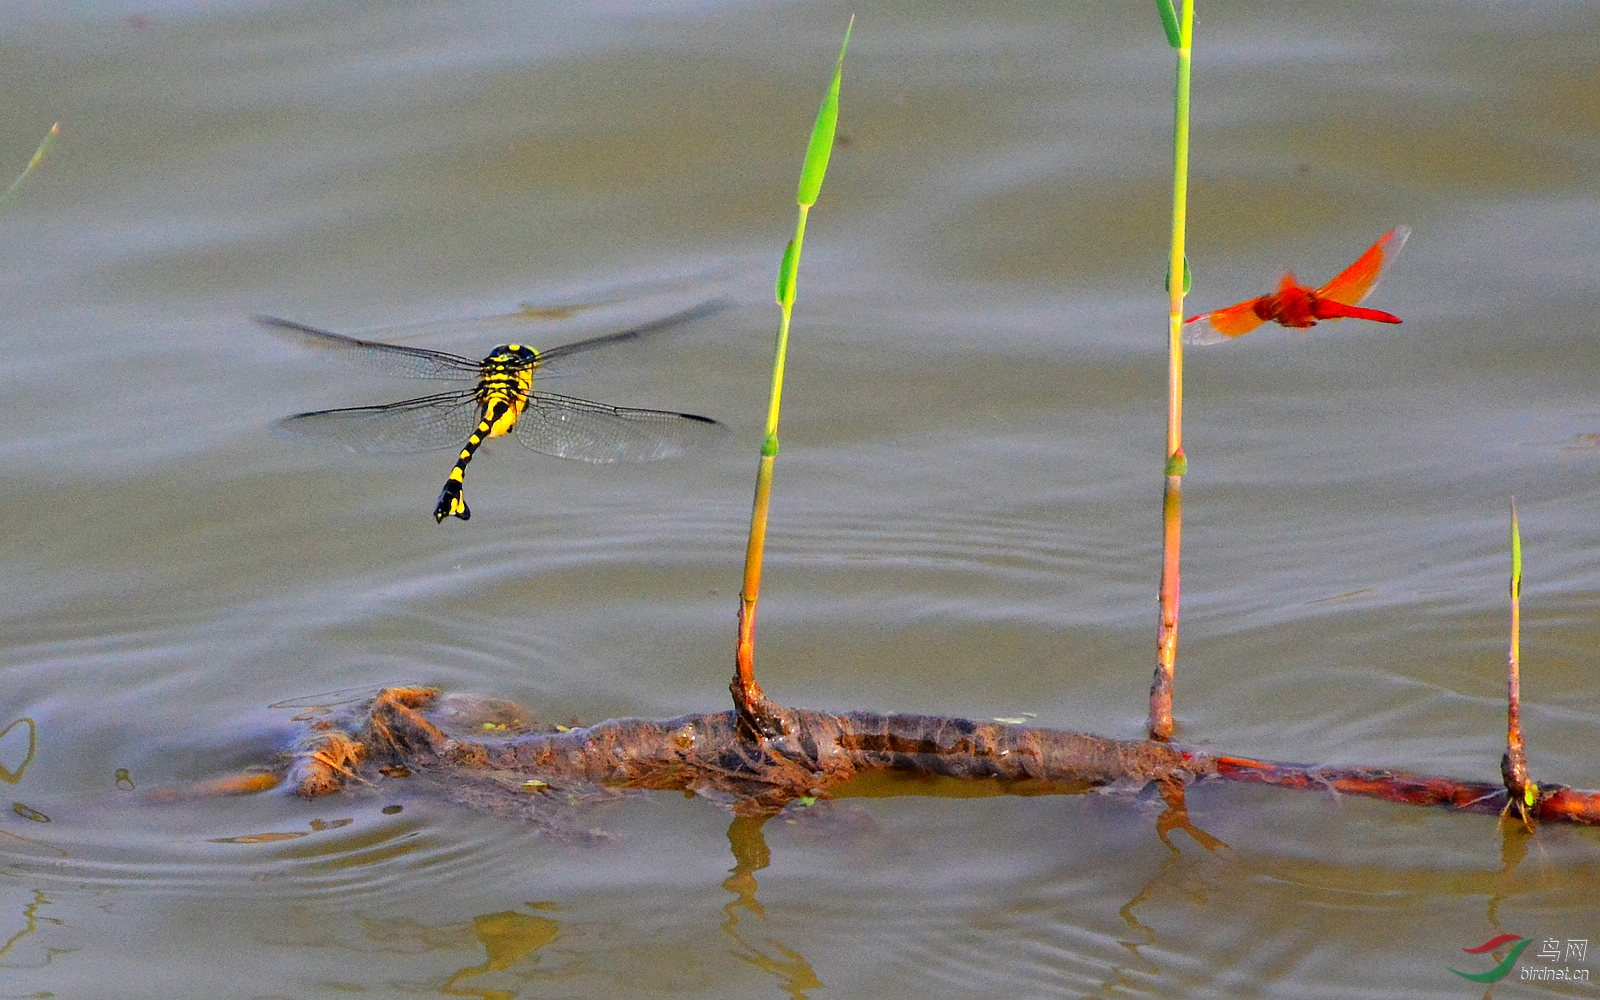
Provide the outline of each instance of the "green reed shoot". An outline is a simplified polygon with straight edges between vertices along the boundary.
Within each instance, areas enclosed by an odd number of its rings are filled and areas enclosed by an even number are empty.
[[[1182,444],[1182,349],[1183,301],[1191,283],[1185,253],[1190,122],[1191,55],[1193,34],[1194,0],[1184,0],[1180,17],[1170,0],[1156,0],[1169,43],[1175,49],[1177,58],[1175,102],[1172,226],[1166,284],[1169,298],[1169,383],[1163,523],[1163,555],[1159,599],[1158,660],[1151,688],[1148,729],[1151,739],[1169,739],[1174,729],[1172,706],[1178,632],[1182,507],[1182,478],[1188,470]]]
[[[1506,748],[1501,764],[1502,775],[1508,794],[1506,813],[1515,813],[1525,825],[1531,825],[1532,811],[1538,800],[1538,787],[1529,777],[1520,718],[1520,592],[1522,576],[1522,555],[1517,510],[1514,497],[1511,502],[1510,522],[1511,574],[1509,590],[1511,613],[1507,682],[1507,725]]]
[[[1520,590],[1522,574],[1522,559],[1519,524],[1514,497],[1511,502],[1510,521],[1511,576],[1509,589],[1511,609],[1510,639],[1508,661],[1513,673],[1517,671],[1520,659]]]
[[[795,232],[785,249],[776,281],[775,295],[780,311],[767,420],[760,456],[741,594],[736,660],[737,671],[731,687],[741,718],[759,732],[770,733],[773,728],[764,697],[754,677],[754,631],[767,526],[773,468],[779,448],[778,431],[783,380],[799,262],[809,210],[820,193],[835,138],[843,63],[854,20],[852,15],[839,52],[833,77],[817,114],[803,164],[797,191],[798,218]]]
[[[22,172],[12,183],[4,195],[0,195],[0,209],[4,208],[18,193],[26,180],[40,163],[58,135],[60,127],[59,123],[55,123],[41,142],[27,165]]]

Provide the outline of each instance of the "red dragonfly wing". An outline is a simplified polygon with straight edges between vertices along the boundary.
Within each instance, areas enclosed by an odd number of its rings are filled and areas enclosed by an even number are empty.
[[[1357,305],[1372,291],[1384,266],[1397,254],[1410,235],[1410,230],[1402,226],[1387,233],[1349,267],[1315,292],[1318,297],[1347,305]]]
[[[1255,309],[1264,297],[1259,297],[1191,318],[1183,326],[1183,338],[1185,343],[1194,346],[1213,344],[1245,334],[1261,325],[1264,321]]]

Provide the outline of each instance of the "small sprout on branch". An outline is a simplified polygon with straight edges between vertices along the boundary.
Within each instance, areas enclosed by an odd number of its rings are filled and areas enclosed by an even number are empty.
[[[1515,814],[1526,828],[1533,829],[1539,797],[1539,789],[1529,776],[1520,717],[1520,592],[1522,573],[1522,557],[1519,526],[1515,501],[1513,497],[1510,518],[1511,576],[1509,588],[1511,616],[1507,682],[1508,701],[1506,747],[1501,763],[1502,776],[1507,792],[1507,803],[1503,815]]]

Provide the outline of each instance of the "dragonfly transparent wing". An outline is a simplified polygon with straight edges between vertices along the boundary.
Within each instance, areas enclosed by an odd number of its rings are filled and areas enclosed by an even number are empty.
[[[618,407],[550,393],[535,393],[513,428],[520,443],[541,454],[596,463],[641,462],[677,457],[716,442],[725,434],[726,428],[710,418],[677,412]]]
[[[730,307],[731,303],[721,298],[700,303],[678,312],[654,319],[629,328],[566,344],[537,352],[544,361],[554,361],[572,355],[625,342],[638,340],[714,314]]]
[[[1346,305],[1357,305],[1367,297],[1374,288],[1383,269],[1399,252],[1411,234],[1409,228],[1401,226],[1385,234],[1356,261],[1333,279],[1316,291],[1318,295]]]
[[[1264,321],[1255,311],[1256,304],[1261,299],[1253,299],[1189,319],[1182,328],[1184,342],[1192,346],[1210,345],[1240,336],[1260,326]]]
[[[427,396],[384,405],[334,409],[302,413],[281,420],[277,426],[289,433],[338,445],[348,451],[365,454],[410,453],[461,447],[475,428],[481,416],[481,408],[473,391],[467,390]]]
[[[276,317],[257,316],[256,321],[274,332],[304,344],[335,353],[344,361],[360,364],[371,369],[412,377],[436,379],[477,379],[481,373],[478,361],[445,352],[359,339]]]
[[[255,321],[283,337],[340,356],[341,360],[375,370],[411,377],[437,379],[478,379],[480,362],[451,353],[351,337],[277,317],[257,316]],[[583,374],[585,363],[568,360],[572,357],[644,337],[695,321],[730,307],[727,300],[715,299],[621,330],[537,352],[547,378]],[[439,322],[394,328],[391,333],[404,336],[439,335],[448,331],[458,336],[463,329],[493,343],[533,343],[544,318],[536,314],[515,313],[460,321]]]

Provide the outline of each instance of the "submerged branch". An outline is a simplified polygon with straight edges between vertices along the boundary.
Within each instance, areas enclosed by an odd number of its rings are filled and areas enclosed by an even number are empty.
[[[872,773],[899,773],[995,783],[1000,790],[1031,794],[1078,792],[1108,786],[1177,788],[1198,780],[1233,780],[1339,792],[1496,815],[1506,805],[1504,786],[1376,769],[1326,768],[1227,757],[1159,741],[1124,741],[1071,732],[957,718],[866,713],[835,714],[777,707],[784,736],[751,740],[732,711],[662,720],[620,719],[582,728],[539,732],[519,709],[503,701],[442,695],[429,688],[394,688],[340,716],[323,716],[286,762],[286,783],[304,797],[315,797],[388,776],[427,775],[473,791],[454,796],[489,812],[520,813],[553,791],[577,797],[622,789],[681,791],[726,801],[737,815],[773,814],[792,802],[834,794],[853,778]],[[1532,811],[1540,820],[1600,824],[1600,794],[1543,785]]]

